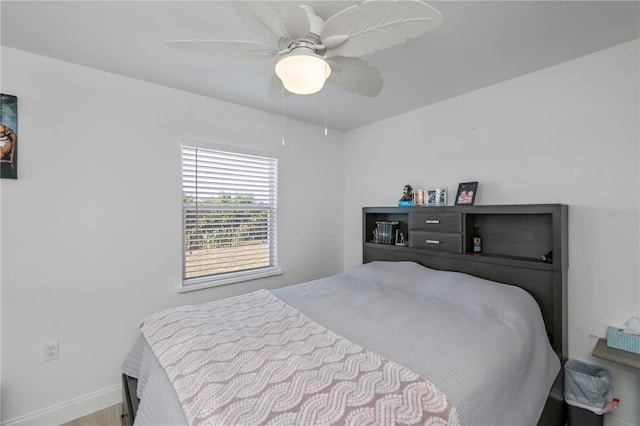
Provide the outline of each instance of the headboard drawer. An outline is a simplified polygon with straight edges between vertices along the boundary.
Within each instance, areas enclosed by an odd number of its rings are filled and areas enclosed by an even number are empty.
[[[437,207],[430,211],[418,212],[412,212],[409,216],[409,229],[413,231],[446,232],[462,232],[462,214],[455,212],[437,212]]]
[[[413,248],[437,250],[437,251],[451,253],[462,253],[462,234],[437,232],[417,231],[412,231],[410,234],[410,247]]]

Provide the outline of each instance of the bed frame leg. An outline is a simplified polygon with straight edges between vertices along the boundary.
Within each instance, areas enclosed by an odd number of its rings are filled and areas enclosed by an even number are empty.
[[[137,379],[126,375],[127,374],[122,374],[122,379],[123,413],[121,417],[122,426],[132,426],[137,412],[139,401],[137,397]]]

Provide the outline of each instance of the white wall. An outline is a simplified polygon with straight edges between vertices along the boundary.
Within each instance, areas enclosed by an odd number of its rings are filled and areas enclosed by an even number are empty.
[[[596,340],[590,334],[604,336],[608,324],[622,325],[629,317],[640,315],[639,140],[639,44],[638,40],[480,90],[346,133],[345,162],[345,269],[361,262],[361,206],[395,206],[405,184],[426,187],[447,186],[454,195],[459,182],[479,180],[476,204],[564,203],[569,205],[569,261],[568,284],[569,356],[603,364],[590,355]],[[626,424],[640,424],[637,414],[638,396],[635,374],[607,363],[613,377],[615,393],[623,401],[613,420]],[[428,91],[430,85],[447,82],[426,82],[421,90]]]
[[[58,424],[120,401],[120,365],[135,336],[138,322],[147,314],[165,307],[216,299],[257,289],[288,285],[340,272],[343,265],[342,245],[335,245],[342,233],[343,171],[335,168],[343,159],[343,133],[332,130],[325,137],[323,128],[285,119],[286,147],[282,146],[282,117],[2,47],[2,93],[17,95],[19,102],[19,180],[1,180],[2,310],[2,423],[19,421],[23,424]],[[251,148],[274,153],[279,159],[279,187],[280,259],[283,276],[181,294],[176,293],[181,277],[181,185],[179,139],[183,137]],[[60,359],[43,363],[43,343],[59,340]]]

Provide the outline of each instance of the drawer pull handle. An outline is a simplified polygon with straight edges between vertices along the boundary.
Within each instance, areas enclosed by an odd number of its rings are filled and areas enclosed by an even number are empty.
[[[440,222],[440,220],[432,220],[428,219],[424,222],[427,224],[439,224]]]
[[[440,244],[440,241],[436,240],[426,240],[426,243],[429,244]]]

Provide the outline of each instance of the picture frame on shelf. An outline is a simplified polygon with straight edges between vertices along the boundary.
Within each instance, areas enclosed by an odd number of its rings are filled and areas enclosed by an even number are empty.
[[[475,200],[477,194],[478,182],[474,181],[475,182],[463,182],[458,185],[458,190],[456,195],[455,204],[457,206],[474,206]]]
[[[426,195],[427,202],[426,204],[430,206],[442,206],[447,205],[447,187],[439,187],[437,188],[428,189]]]
[[[418,188],[413,191],[413,205],[416,206],[425,206],[426,204],[426,191],[420,188]]]

